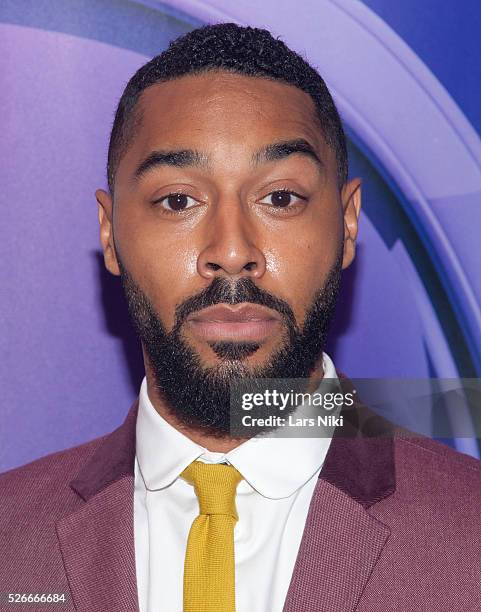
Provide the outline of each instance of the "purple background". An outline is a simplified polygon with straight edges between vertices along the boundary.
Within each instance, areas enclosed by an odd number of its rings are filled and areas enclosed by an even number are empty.
[[[116,104],[129,76],[152,55],[161,51],[170,39],[213,16],[268,27],[311,60],[332,87],[350,135],[351,174],[364,177],[364,201],[357,261],[345,276],[339,311],[329,349],[338,367],[352,377],[480,376],[479,307],[481,303],[480,257],[478,243],[480,208],[479,138],[458,107],[421,60],[425,59],[480,129],[481,116],[465,89],[477,95],[480,41],[473,31],[481,15],[481,6],[473,4],[474,17],[469,20],[453,5],[439,16],[439,29],[459,26],[448,47],[429,21],[416,20],[416,9],[390,11],[388,2],[367,2],[385,21],[364,7],[348,15],[344,2],[305,3],[305,13],[292,20],[293,4],[282,3],[271,25],[256,3],[238,2],[235,15],[222,12],[222,2],[170,3],[86,2],[68,5],[46,0],[39,2],[4,2],[0,9],[1,173],[0,270],[2,280],[0,314],[2,360],[0,374],[3,396],[0,442],[0,471],[58,449],[69,447],[111,430],[121,422],[137,390],[143,372],[138,345],[130,329],[118,280],[105,273],[99,247],[95,188],[105,185],[106,146]],[[315,14],[330,15],[320,37]],[[476,445],[458,439],[457,448],[476,454]],[[404,36],[413,49],[398,39],[387,23]],[[439,58],[449,58],[456,80]],[[373,47],[374,40],[384,44],[385,56]],[[356,48],[356,36],[371,36]],[[361,76],[353,58],[365,67]],[[304,22],[316,24],[309,32]]]

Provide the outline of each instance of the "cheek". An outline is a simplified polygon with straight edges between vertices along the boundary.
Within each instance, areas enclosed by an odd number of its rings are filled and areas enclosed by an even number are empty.
[[[189,246],[188,241],[170,232],[153,231],[149,228],[144,228],[139,224],[134,231],[129,231],[122,232],[120,226],[118,233],[118,246],[121,257],[126,267],[151,301],[165,326],[170,330],[174,323],[174,311],[177,304],[192,294],[192,285],[196,275],[197,255],[195,249]]]
[[[339,223],[331,223],[329,230],[310,231],[303,231],[301,239],[293,239],[291,235],[277,239],[275,245],[271,243],[265,251],[268,278],[272,279],[277,289],[277,294],[287,300],[293,309],[297,321],[302,321],[306,310],[311,304],[315,294],[322,286],[335,261],[340,248],[340,242]]]
[[[146,265],[145,280],[145,289],[151,299],[167,330],[171,330],[174,324],[174,317],[176,306],[193,294],[195,267],[195,256],[190,256],[188,252],[182,251],[176,256],[169,256],[162,252],[154,256],[154,260]]]

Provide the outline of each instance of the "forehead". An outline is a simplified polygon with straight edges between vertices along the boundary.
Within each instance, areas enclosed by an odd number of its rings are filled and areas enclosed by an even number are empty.
[[[306,137],[314,146],[322,147],[323,139],[313,100],[308,94],[294,86],[270,79],[242,75],[221,70],[215,70],[196,75],[189,75],[151,86],[143,92],[137,106],[137,112],[140,120],[133,139],[135,144],[144,149],[157,145],[162,141],[186,144],[202,143],[202,148],[206,149],[220,140],[233,142],[240,141],[245,145],[251,140],[268,140],[276,136]]]

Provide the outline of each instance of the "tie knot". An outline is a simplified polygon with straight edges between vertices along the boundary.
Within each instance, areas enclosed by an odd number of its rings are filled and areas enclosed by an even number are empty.
[[[198,461],[194,461],[179,475],[188,482],[193,485],[199,502],[199,510],[200,514],[211,515],[231,515],[237,522],[238,518],[235,502],[236,488],[243,477],[233,466],[225,464],[209,464]]]

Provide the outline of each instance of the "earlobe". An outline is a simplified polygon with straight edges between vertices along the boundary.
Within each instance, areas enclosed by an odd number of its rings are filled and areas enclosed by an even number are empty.
[[[113,203],[112,198],[109,193],[102,189],[97,189],[95,194],[98,204],[98,216],[100,228],[100,240],[103,251],[105,265],[108,271],[115,275],[120,275],[120,271],[116,255],[113,234]]]
[[[345,269],[351,264],[354,259],[355,255],[356,240],[358,232],[358,223],[361,206],[361,178],[355,178],[348,182],[342,189],[341,196],[343,208],[344,222],[344,247],[342,268]]]

